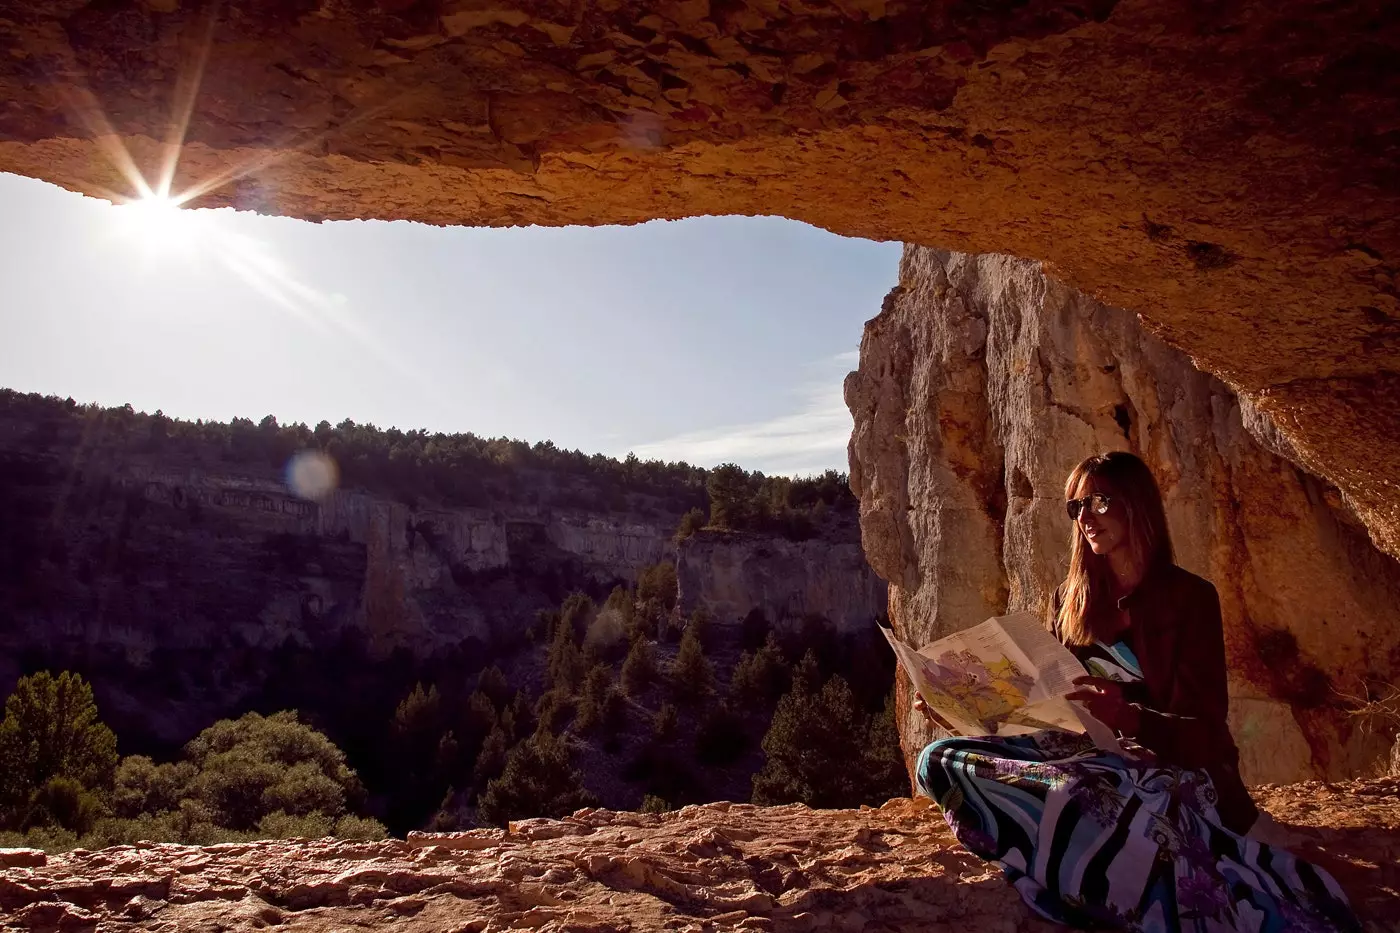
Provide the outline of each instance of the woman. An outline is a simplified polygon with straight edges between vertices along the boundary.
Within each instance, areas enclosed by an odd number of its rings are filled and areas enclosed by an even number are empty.
[[[1128,758],[1096,749],[1083,737],[1050,731],[1015,737],[947,738],[930,743],[919,756],[917,778],[921,791],[939,803],[958,840],[974,853],[999,865],[1030,906],[1048,919],[1089,927],[1106,925],[1134,930],[1359,930],[1336,881],[1320,869],[1247,835],[1259,815],[1238,773],[1238,752],[1227,725],[1226,670],[1219,600],[1212,584],[1175,566],[1160,492],[1147,466],[1132,454],[1116,452],[1089,458],[1073,470],[1066,484],[1067,513],[1074,524],[1069,571],[1052,604],[1050,627],[1092,673],[1078,680],[1072,698],[1125,739]]]

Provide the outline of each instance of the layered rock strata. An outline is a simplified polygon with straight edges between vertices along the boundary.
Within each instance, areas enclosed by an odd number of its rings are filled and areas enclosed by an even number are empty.
[[[1071,289],[1033,262],[992,255],[973,256],[908,246],[901,263],[900,282],[865,329],[859,370],[847,377],[846,397],[856,423],[850,447],[852,486],[860,497],[863,544],[872,565],[890,584],[890,609],[897,631],[919,644],[1011,609],[1042,611],[1066,567],[1071,529],[1063,508],[1063,482],[1074,464],[1093,452],[1130,449],[1149,462],[1162,487],[1179,564],[1212,580],[1220,593],[1231,677],[1232,721],[1247,781],[1275,781],[1356,775],[1383,754],[1388,741],[1343,711],[1352,700],[1400,680],[1400,563],[1376,549],[1336,488],[1309,474],[1269,417],[1144,329],[1136,317]],[[925,740],[921,718],[905,712],[902,731],[910,751]]]
[[[526,820],[510,829],[421,836],[376,843],[296,840],[197,847],[154,843],[0,861],[0,922],[6,930],[261,930],[324,931],[385,926],[407,931],[594,930],[598,931],[853,930],[871,933],[946,925],[994,931],[1047,933],[1056,927],[1034,917],[996,871],[961,849],[928,801],[894,800],[877,809],[814,812],[801,805],[769,808],[718,803],[657,815],[585,810],[559,821]],[[1260,803],[1299,835],[1303,852],[1331,869],[1348,893],[1368,929],[1389,930],[1400,918],[1399,879],[1392,854],[1400,841],[1400,802],[1393,782],[1259,788]]]
[[[140,0],[6,2],[0,8],[0,167],[103,197],[139,194],[138,171],[155,186],[174,165],[173,190],[199,203],[316,219],[404,218],[440,224],[619,223],[707,214],[782,214],[851,235],[1042,259],[1079,290],[1143,315],[1148,327],[1264,410],[1307,470],[1340,488],[1382,548],[1400,557],[1400,135],[1400,8],[1380,0],[1207,4],[1176,0],[1036,0],[1014,4],[865,0],[822,3],[610,0],[594,3],[381,0],[377,3]],[[177,165],[166,142],[185,142]]]
[[[681,610],[688,613],[701,606],[719,620],[739,620],[755,609],[761,609],[767,621],[780,629],[797,630],[805,619],[825,619],[841,634],[871,632],[876,617],[887,613],[887,584],[869,567],[853,524],[849,535],[827,533],[799,541],[754,534],[701,531],[680,542],[675,551]]]
[[[463,677],[524,645],[537,611],[554,608],[571,592],[584,589],[599,598],[649,565],[677,558],[673,532],[691,501],[588,485],[585,478],[539,470],[495,477],[481,489],[476,507],[415,502],[361,488],[338,488],[316,502],[297,496],[270,463],[225,460],[219,448],[174,448],[138,438],[101,438],[58,402],[48,418],[0,403],[0,698],[21,674],[39,668],[77,670],[93,681],[104,717],[136,748],[161,752],[224,716],[296,705],[312,713],[355,708],[353,698],[339,698],[346,676],[380,676],[397,691],[411,688],[412,678]],[[687,609],[705,605],[719,624],[736,623],[756,607],[776,623],[790,611],[844,622],[884,604],[884,586],[861,558],[858,529],[851,513],[820,523],[813,540],[799,544],[768,536],[719,536],[703,560],[686,564]],[[734,576],[729,570],[764,549],[778,556],[767,574]],[[519,687],[533,687],[531,670],[521,670]],[[776,589],[770,578],[779,571],[787,582]]]

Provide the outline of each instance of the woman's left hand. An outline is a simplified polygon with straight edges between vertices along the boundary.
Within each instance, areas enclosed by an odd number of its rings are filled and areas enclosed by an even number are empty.
[[[1128,735],[1136,734],[1140,725],[1140,711],[1128,702],[1121,684],[1108,678],[1087,675],[1074,679],[1073,684],[1079,689],[1067,695],[1066,699],[1082,703],[1092,716],[1115,730]]]

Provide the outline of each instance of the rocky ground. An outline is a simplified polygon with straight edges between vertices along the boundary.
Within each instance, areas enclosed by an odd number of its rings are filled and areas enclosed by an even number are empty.
[[[155,844],[52,856],[20,849],[0,854],[0,900],[5,930],[218,931],[263,929],[346,931],[376,927],[456,933],[525,929],[560,931],[695,930],[894,930],[973,922],[979,931],[1048,931],[1054,927],[1033,917],[995,872],[960,849],[926,800],[897,799],[877,809],[815,812],[801,806],[766,808],[718,803],[661,815],[585,810],[561,821],[529,820],[514,825],[511,832],[491,830],[372,843],[292,841],[198,847]],[[1370,930],[1393,930],[1400,924],[1400,780],[1257,788],[1259,802],[1307,841],[1301,846],[1338,875]]]

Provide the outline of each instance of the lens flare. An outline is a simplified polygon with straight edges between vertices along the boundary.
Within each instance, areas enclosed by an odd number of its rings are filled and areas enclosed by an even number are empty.
[[[322,451],[307,449],[295,453],[286,466],[286,481],[289,488],[299,497],[315,501],[323,499],[338,487],[338,468],[334,460]]]
[[[193,211],[183,211],[176,200],[158,195],[152,195],[112,207],[113,215],[121,232],[139,247],[160,255],[190,251],[195,245],[198,224]]]

